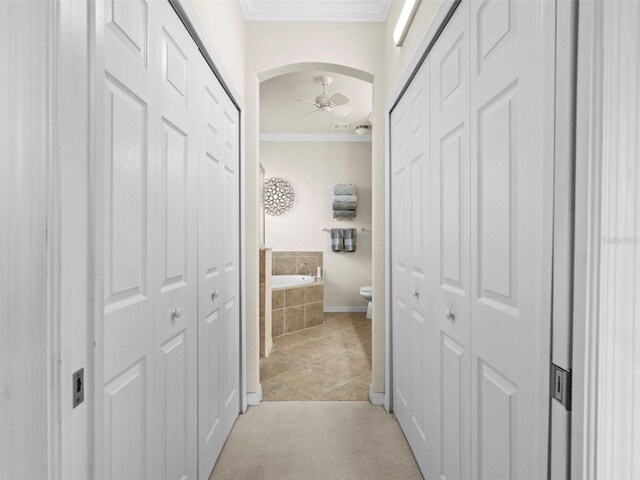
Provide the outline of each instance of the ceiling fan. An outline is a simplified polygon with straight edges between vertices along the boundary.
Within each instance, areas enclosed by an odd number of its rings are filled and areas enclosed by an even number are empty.
[[[307,115],[318,112],[329,112],[338,116],[348,116],[353,111],[353,107],[346,105],[350,100],[344,95],[338,92],[330,96],[327,92],[327,86],[331,84],[333,80],[331,76],[320,76],[315,80],[323,86],[323,92],[312,101],[306,100],[299,100],[297,101],[313,105],[317,108],[316,109],[306,114]]]

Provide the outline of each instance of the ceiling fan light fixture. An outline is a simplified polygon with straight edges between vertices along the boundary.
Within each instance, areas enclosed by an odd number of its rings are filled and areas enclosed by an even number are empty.
[[[326,112],[330,112],[332,109],[331,105],[322,105],[319,107],[321,111]]]
[[[357,125],[355,131],[356,135],[362,136],[368,133],[370,128],[368,125]]]

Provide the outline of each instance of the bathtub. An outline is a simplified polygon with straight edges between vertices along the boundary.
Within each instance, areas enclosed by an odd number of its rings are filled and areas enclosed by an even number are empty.
[[[315,280],[313,277],[304,275],[272,275],[272,290],[278,290],[288,288],[296,287],[306,285],[313,283]]]

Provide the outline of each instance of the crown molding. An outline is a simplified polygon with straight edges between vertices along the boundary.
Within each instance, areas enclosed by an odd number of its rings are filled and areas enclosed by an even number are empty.
[[[342,133],[338,134],[320,133],[260,133],[260,142],[319,142],[323,143],[328,142],[344,142],[367,143],[372,143],[372,135],[370,134],[360,136],[353,134],[346,134]]]
[[[391,5],[391,0],[353,0],[348,2],[336,0],[302,0],[298,1],[276,0],[239,0],[246,20],[252,22],[304,22],[308,21],[317,22],[385,22]]]

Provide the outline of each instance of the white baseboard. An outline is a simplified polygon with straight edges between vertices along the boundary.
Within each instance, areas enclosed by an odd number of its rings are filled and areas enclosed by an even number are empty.
[[[250,406],[258,406],[262,400],[262,389],[261,384],[258,384],[258,391],[254,393],[247,393],[246,395],[247,405]]]
[[[374,391],[372,385],[370,385],[369,392],[369,399],[372,405],[376,406],[380,406],[384,404],[384,397],[385,397],[384,393],[378,393]]]
[[[327,313],[367,313],[367,306],[324,306],[324,312]]]

